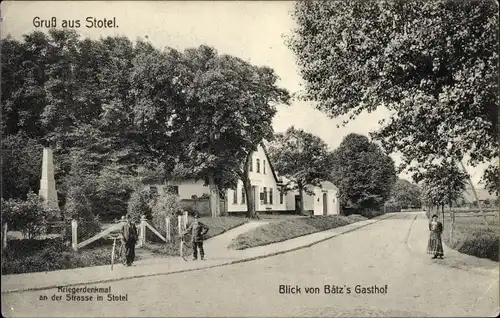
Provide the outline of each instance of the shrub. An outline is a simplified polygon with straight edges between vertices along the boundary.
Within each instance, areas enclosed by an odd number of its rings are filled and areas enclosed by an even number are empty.
[[[384,214],[385,213],[381,210],[368,209],[364,209],[360,211],[360,213],[361,215],[367,218],[373,218]]]
[[[164,192],[158,196],[152,206],[152,221],[154,226],[158,229],[165,233],[166,229],[165,220],[167,216],[168,216],[174,219],[180,209],[180,198],[178,195],[168,192]],[[176,223],[176,221],[172,220],[170,221]]]
[[[145,215],[147,219],[151,219],[152,215],[152,207],[155,203],[156,199],[148,190],[142,189],[138,189],[132,193],[128,202],[127,210],[127,214],[134,222],[138,222],[141,218],[142,215]]]
[[[68,190],[64,212],[67,222],[63,236],[65,240],[71,240],[72,230],[70,220],[74,219],[78,221],[77,233],[78,241],[80,242],[89,238],[100,232],[101,228],[101,225],[94,213],[93,208],[93,197],[94,197],[97,185],[93,177],[84,178],[81,176],[75,176]],[[80,180],[80,184],[76,182]]]
[[[72,251],[68,245],[61,239],[46,239],[44,240],[16,240],[9,242],[9,246],[3,255],[1,267],[3,274],[13,274],[35,272],[48,271],[102,265],[110,264],[110,249],[108,246],[94,249],[87,249],[76,252]]]
[[[64,214],[67,219],[85,220],[89,221],[95,219],[93,211],[92,197],[94,196],[97,185],[94,177],[89,175],[85,176],[78,175],[74,175],[72,179],[70,179],[71,184],[69,186],[67,191],[66,202],[64,208]]]
[[[30,240],[40,236],[45,231],[47,219],[51,218],[49,211],[44,206],[42,198],[30,191],[27,195],[26,201],[22,201],[17,199],[11,199],[7,201],[2,199],[2,222],[8,222],[11,227],[21,231],[24,237],[30,239]]]
[[[105,167],[100,173],[96,180],[97,187],[95,195],[92,199],[92,203],[95,208],[95,214],[99,215],[104,220],[112,220],[116,218],[119,218],[127,213],[128,201],[136,185],[136,180],[131,176],[120,174],[111,167]]]

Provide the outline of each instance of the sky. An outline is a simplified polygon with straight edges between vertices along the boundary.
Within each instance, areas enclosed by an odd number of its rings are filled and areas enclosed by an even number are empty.
[[[1,32],[2,39],[8,34],[20,40],[22,35],[35,30],[48,31],[45,27],[35,27],[33,21],[35,17],[47,20],[56,17],[57,27],[61,26],[63,20],[81,20],[81,27],[76,29],[82,36],[95,39],[108,36],[123,35],[133,40],[139,38],[147,39],[158,48],[171,47],[181,50],[205,44],[216,48],[219,53],[234,55],[256,65],[264,65],[272,67],[280,78],[279,85],[293,93],[301,90],[302,80],[298,71],[294,55],[284,42],[284,37],[290,36],[295,24],[290,13],[293,8],[293,1],[50,1],[2,1],[1,6],[2,25]],[[313,102],[295,102],[288,106],[284,105],[279,107],[273,123],[275,132],[283,132],[292,125],[321,137],[332,150],[338,147],[344,137],[350,133],[358,133],[368,136],[369,132],[378,129],[380,120],[389,116],[388,111],[381,109],[369,114],[364,113],[345,127],[336,128],[344,118],[331,119],[314,108]],[[116,19],[117,28],[86,28],[86,17],[94,17],[98,19]],[[474,184],[478,184],[484,167],[468,168]],[[397,165],[401,162],[398,155],[391,155]],[[408,174],[402,173],[400,177],[410,180]]]

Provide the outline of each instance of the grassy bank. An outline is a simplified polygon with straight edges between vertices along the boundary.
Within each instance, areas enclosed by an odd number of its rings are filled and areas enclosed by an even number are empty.
[[[347,225],[359,221],[366,220],[366,218],[360,215],[340,216],[337,215],[333,216],[314,216],[303,218],[299,218],[270,223],[255,229],[249,232],[241,234],[233,240],[229,247],[235,249],[239,250],[283,241],[302,236]]]
[[[2,274],[14,274],[50,271],[103,265],[107,265],[111,264],[111,240],[100,240],[93,245],[93,248],[84,248],[77,252],[73,251],[68,243],[59,238],[51,238],[53,239],[35,240],[31,241],[27,240],[9,240],[7,249],[2,252],[2,262],[1,266]],[[220,217],[216,218],[209,217],[199,219],[206,224],[211,230],[207,233],[207,238],[215,236],[240,225],[246,222],[245,218],[227,217]],[[146,249],[165,256],[174,255],[179,255],[179,244],[149,243]],[[147,253],[142,249],[136,249],[136,260],[149,257],[154,254]],[[147,236],[148,240],[152,241],[151,231],[147,231]]]
[[[488,225],[484,224],[484,220],[480,214],[471,214],[467,216],[462,215],[455,217],[455,229],[452,242],[450,237],[451,223],[450,216],[446,214],[443,235],[443,239],[446,245],[462,253],[482,258],[486,258],[495,261],[499,261],[499,219],[497,215],[491,215],[487,216]]]

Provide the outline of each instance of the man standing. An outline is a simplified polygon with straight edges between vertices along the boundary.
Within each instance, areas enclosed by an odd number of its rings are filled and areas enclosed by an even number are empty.
[[[198,213],[195,213],[193,222],[188,226],[184,234],[191,233],[192,237],[193,253],[193,260],[197,260],[198,248],[200,253],[201,260],[204,260],[204,252],[203,245],[204,235],[208,232],[209,228],[206,225],[199,221],[199,217]]]
[[[122,231],[122,246],[124,249],[125,254],[124,265],[131,266],[135,258],[135,246],[138,238],[137,229],[132,219],[128,218],[127,217],[127,221],[124,225]]]

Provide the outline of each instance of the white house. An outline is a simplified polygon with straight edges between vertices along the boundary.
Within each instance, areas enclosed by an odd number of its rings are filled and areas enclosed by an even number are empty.
[[[260,212],[269,211],[286,211],[286,203],[282,188],[283,185],[279,183],[277,176],[271,163],[268,155],[263,145],[259,145],[257,150],[252,155],[250,166],[249,177],[251,185],[251,189],[255,202],[255,210]],[[227,209],[228,213],[235,212],[243,212],[247,210],[246,198],[242,181],[240,179],[236,189],[228,190],[226,195],[227,201]]]
[[[266,150],[263,145],[259,145],[257,150],[252,155],[250,166],[249,177],[254,198],[256,211],[286,211],[286,205],[284,195],[282,191],[282,185],[279,184],[277,176],[271,164]],[[179,195],[182,200],[188,200],[193,198],[193,196],[200,198],[209,194],[209,189],[202,180],[194,180],[172,180],[162,184],[155,181],[145,183],[146,188],[154,192],[161,193],[165,191],[170,191]],[[246,198],[242,181],[239,179],[236,189],[231,189],[227,190],[225,197],[227,201],[226,208],[228,213],[235,212],[245,212],[247,209]]]
[[[315,215],[331,215],[340,214],[340,209],[339,190],[332,182],[325,181],[321,182],[321,186],[307,186],[307,190],[313,194],[308,194],[305,190],[303,194],[304,202],[304,211],[310,211]],[[286,204],[288,210],[300,211],[300,195],[298,190],[288,191],[286,195]]]
[[[260,144],[257,149],[252,155],[250,165],[249,177],[255,203],[255,210],[259,212],[292,212],[297,211],[298,207],[297,201],[301,199],[297,191],[291,191],[285,194],[283,190],[285,185],[281,180],[286,178],[278,178],[264,146]],[[304,192],[305,210],[313,212],[316,215],[323,215],[340,214],[340,209],[338,197],[339,189],[329,182],[323,182],[321,187],[313,186],[307,187],[315,194],[309,195]],[[182,200],[189,200],[196,196],[197,198],[208,197],[209,189],[202,180],[172,180],[162,184],[152,182],[146,183],[146,187],[151,191],[160,193],[164,191],[170,191],[179,195]],[[228,213],[234,213],[247,211],[246,197],[242,181],[239,179],[236,189],[228,189],[225,194],[226,201],[225,208]]]

